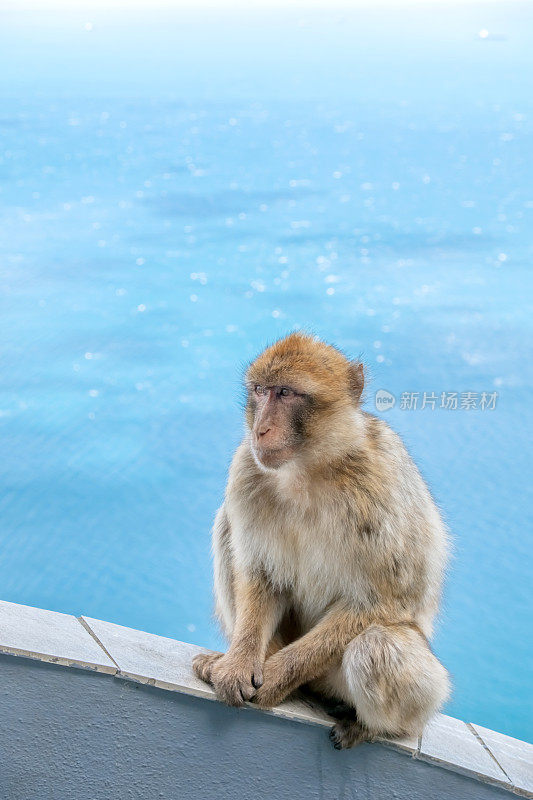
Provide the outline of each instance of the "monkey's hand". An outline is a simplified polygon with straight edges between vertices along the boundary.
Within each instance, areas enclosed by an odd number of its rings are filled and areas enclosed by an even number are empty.
[[[214,662],[211,668],[210,681],[219,699],[231,706],[239,706],[253,697],[263,681],[262,670],[262,665],[259,661],[252,658],[235,655],[230,651]]]
[[[211,685],[211,673],[213,666],[224,654],[216,651],[211,653],[201,653],[194,657],[192,663],[193,671],[199,679]]]
[[[268,709],[278,705],[286,698],[295,687],[292,687],[288,668],[282,650],[268,659],[265,663],[263,669],[263,681],[262,686],[258,689],[253,698],[253,702],[262,708]]]

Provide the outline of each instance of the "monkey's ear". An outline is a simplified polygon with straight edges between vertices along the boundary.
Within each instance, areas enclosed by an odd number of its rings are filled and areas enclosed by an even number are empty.
[[[349,365],[349,370],[348,375],[350,391],[355,402],[358,403],[361,397],[364,386],[364,372],[363,363],[352,361]]]

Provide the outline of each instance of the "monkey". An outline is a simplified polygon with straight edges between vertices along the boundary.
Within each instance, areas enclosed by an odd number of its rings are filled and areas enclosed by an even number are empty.
[[[216,514],[212,534],[213,545],[215,612],[230,643],[226,653],[199,654],[193,661],[194,674],[212,686],[219,699],[235,707],[249,701],[269,710],[297,690],[318,694],[335,721],[329,736],[337,750],[365,741],[420,734],[427,720],[442,707],[450,692],[449,675],[429,645],[449,549],[449,533],[426,484],[399,436],[382,420],[361,408],[365,376],[363,364],[349,359],[340,350],[304,332],[295,332],[267,347],[248,368],[245,375],[245,433],[231,463],[223,504]]]

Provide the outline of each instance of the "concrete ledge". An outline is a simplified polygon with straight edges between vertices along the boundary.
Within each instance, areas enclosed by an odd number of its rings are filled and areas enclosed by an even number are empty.
[[[0,653],[70,667],[93,672],[103,693],[110,691],[104,677],[150,686],[165,693],[173,692],[189,697],[187,708],[199,698],[216,701],[213,691],[193,675],[190,666],[192,657],[203,649],[189,644],[86,617],[76,617],[0,601]],[[424,761],[432,770],[432,797],[446,795],[433,790],[436,781],[446,787],[452,779],[444,778],[443,772],[454,772],[469,782],[468,797],[496,797],[499,791],[533,798],[533,746],[481,727],[438,714],[426,727],[420,740],[382,741],[340,754],[332,750],[327,759],[343,773],[351,768],[346,759],[360,760],[359,751],[375,752],[373,758],[383,771],[384,759],[412,757],[406,761],[404,771],[412,763],[413,785],[417,783]],[[330,728],[332,721],[321,708],[310,703],[295,700],[286,702],[269,712],[263,712],[251,704],[238,712],[238,726],[249,720],[241,730],[264,729],[267,717],[301,724],[311,729]],[[234,711],[217,702],[217,719],[237,718]],[[408,795],[391,783],[388,796],[418,797],[413,788]],[[330,746],[324,734],[322,747],[329,753]],[[16,698],[10,697],[6,701],[10,709]],[[232,782],[231,769],[223,779]],[[8,796],[14,800],[24,797],[15,793]],[[195,796],[183,790],[179,797]],[[22,678],[24,659],[20,659],[20,674]],[[306,752],[305,757],[315,759],[316,754]],[[383,795],[370,792],[367,796],[376,797]],[[16,671],[11,670],[12,679],[16,681]],[[376,773],[377,786],[381,779]]]
[[[19,655],[69,666],[74,666],[114,674],[118,669],[102,648],[74,616],[0,601],[0,652]]]

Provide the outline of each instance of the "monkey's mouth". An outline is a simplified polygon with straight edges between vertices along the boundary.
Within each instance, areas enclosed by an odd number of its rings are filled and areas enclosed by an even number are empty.
[[[252,453],[259,466],[268,469],[277,469],[294,457],[294,449],[288,445],[283,445],[279,447],[272,447],[268,448],[262,447],[256,443],[252,442],[251,445]]]

